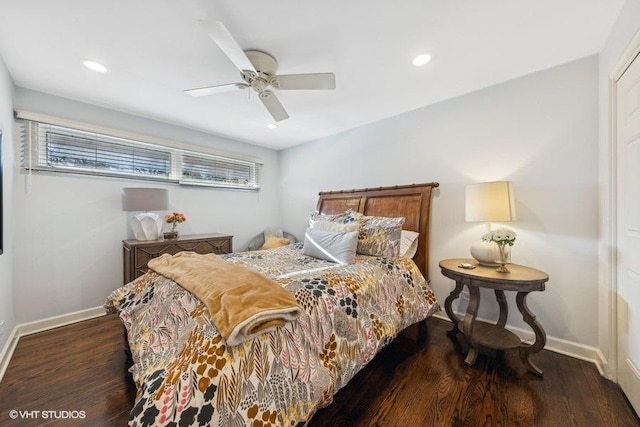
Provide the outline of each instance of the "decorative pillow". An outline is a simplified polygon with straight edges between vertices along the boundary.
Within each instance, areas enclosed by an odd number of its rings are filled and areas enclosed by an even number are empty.
[[[400,245],[402,226],[405,221],[405,217],[384,217],[366,216],[358,212],[351,211],[346,214],[345,223],[356,221],[360,224],[360,230],[358,238],[357,253],[388,258],[395,258],[399,256],[400,252]]]
[[[344,223],[322,220],[317,220],[310,224],[310,228],[321,231],[338,232],[338,233],[342,232],[359,231],[360,226],[359,223]]]
[[[358,232],[356,231],[337,233],[308,228],[305,234],[303,249],[303,254],[313,257],[343,264],[349,264],[354,263],[358,241]]]
[[[347,211],[342,213],[336,214],[323,214],[315,212],[310,215],[309,222],[309,228],[314,228],[315,222],[320,221],[339,223],[344,223],[345,218],[350,211]]]
[[[342,220],[343,223],[359,223],[360,221],[364,216],[362,213],[350,209],[344,213],[344,217]]]
[[[419,233],[412,231],[406,230],[402,230],[401,233],[400,247],[399,256],[406,258],[413,258],[417,250],[418,244],[418,239]]]
[[[262,249],[270,249],[278,247],[285,246],[290,244],[290,239],[282,237],[277,237],[274,235],[270,235],[266,240],[264,244],[259,248]]]

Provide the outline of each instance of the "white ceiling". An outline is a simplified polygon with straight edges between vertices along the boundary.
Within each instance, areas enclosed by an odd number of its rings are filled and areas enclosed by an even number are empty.
[[[599,52],[625,0],[326,0],[319,2],[299,0],[228,0],[0,0],[0,52],[16,85],[279,150],[336,133]],[[257,49],[270,53],[279,61],[281,74],[324,72],[335,72],[337,89],[333,91],[277,91],[277,96],[291,116],[272,131],[265,126],[273,120],[253,92],[241,91],[196,98],[183,94],[185,89],[240,81],[239,72],[196,22],[200,19],[222,20],[243,49]],[[92,73],[79,63],[85,57],[103,62],[110,70],[105,74]],[[432,53],[433,61],[420,69],[411,65],[412,57],[425,51]]]

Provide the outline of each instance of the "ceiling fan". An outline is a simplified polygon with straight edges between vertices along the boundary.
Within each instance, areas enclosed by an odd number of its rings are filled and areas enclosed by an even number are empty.
[[[222,22],[199,21],[199,23],[218,46],[241,72],[242,81],[228,84],[191,89],[185,91],[188,95],[197,96],[203,96],[236,90],[251,88],[259,94],[257,95],[276,122],[289,118],[288,114],[274,93],[270,88],[282,90],[335,90],[335,75],[331,73],[322,73],[300,74],[277,75],[278,63],[272,56],[264,52],[256,50],[243,51]]]

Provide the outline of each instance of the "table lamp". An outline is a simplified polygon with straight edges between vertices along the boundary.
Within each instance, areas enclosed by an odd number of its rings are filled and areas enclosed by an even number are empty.
[[[122,210],[129,212],[141,212],[129,220],[136,240],[158,240],[162,235],[162,220],[160,216],[150,211],[161,211],[168,210],[168,191],[165,189],[151,188],[122,188]]]
[[[512,183],[508,181],[497,181],[468,185],[465,189],[465,220],[468,222],[485,222],[487,227],[487,232],[491,232],[491,222],[507,222],[516,220],[515,201],[514,193]],[[492,242],[479,241],[472,246],[470,250],[471,254],[481,265],[496,266],[497,252],[497,246]]]

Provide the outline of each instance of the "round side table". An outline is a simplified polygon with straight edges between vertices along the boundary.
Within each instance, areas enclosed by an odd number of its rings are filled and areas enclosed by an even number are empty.
[[[470,348],[465,360],[465,364],[472,365],[476,362],[479,346],[500,350],[518,348],[522,360],[529,372],[542,377],[543,372],[529,360],[529,356],[543,349],[546,342],[546,333],[534,315],[527,306],[526,299],[529,293],[535,291],[544,291],[545,285],[549,278],[543,271],[515,264],[509,264],[510,273],[498,273],[495,267],[480,266],[474,259],[446,259],[439,262],[442,274],[456,282],[455,288],[445,300],[445,311],[455,327],[447,333],[452,337],[461,333],[469,344]],[[505,328],[508,312],[508,306],[504,291],[515,291],[517,306],[525,321],[532,329],[535,334],[535,341],[532,345],[522,342],[519,337]],[[493,289],[500,309],[499,320],[494,324],[476,320],[480,299],[480,288]],[[464,319],[460,319],[452,310],[452,304],[459,296],[465,285],[469,291],[469,301]],[[470,264],[476,267],[472,269],[462,268],[461,264]]]

